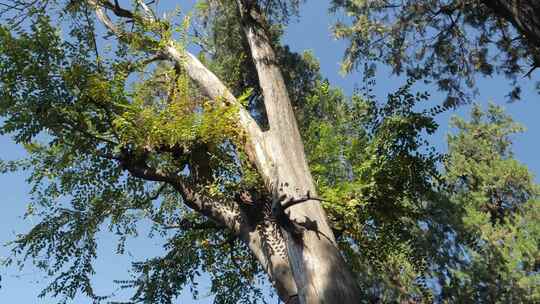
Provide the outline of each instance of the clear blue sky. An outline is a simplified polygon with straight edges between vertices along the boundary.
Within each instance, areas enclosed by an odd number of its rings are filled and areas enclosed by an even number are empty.
[[[361,75],[356,73],[343,78],[339,73],[339,63],[345,47],[345,41],[334,41],[329,30],[333,17],[327,14],[327,1],[309,1],[302,9],[302,15],[299,21],[290,25],[285,36],[285,43],[290,45],[293,51],[312,50],[320,61],[323,74],[332,84],[342,88],[347,94],[351,94],[353,90],[361,80]],[[515,152],[517,159],[526,164],[538,177],[540,170],[540,155],[538,151],[540,136],[540,104],[539,97],[534,91],[534,81],[538,80],[540,72],[535,72],[533,80],[524,80],[523,85],[523,100],[512,104],[504,104],[505,96],[509,91],[509,87],[505,79],[497,77],[479,80],[480,95],[476,100],[485,105],[489,100],[503,105],[515,120],[525,125],[528,129],[525,133],[515,137]],[[98,294],[108,294],[115,291],[114,279],[126,279],[130,261],[159,255],[161,243],[159,239],[139,238],[128,243],[128,254],[121,256],[114,255],[115,239],[105,232],[99,235],[100,242],[100,256],[96,264],[96,274],[94,281]],[[29,199],[28,195],[29,187],[25,182],[25,175],[21,173],[0,176],[0,192],[2,196],[2,210],[0,214],[0,242],[4,243],[14,238],[15,233],[27,231],[34,223],[31,219],[23,220],[22,215]],[[0,269],[2,289],[0,289],[0,303],[58,303],[52,298],[37,299],[37,295],[45,285],[46,276],[30,265],[21,272],[17,268]],[[402,84],[403,80],[390,76],[386,70],[380,70],[377,75],[376,93],[381,99]],[[471,106],[461,107],[457,112],[447,113],[439,117],[440,129],[431,140],[441,149],[445,149],[445,137],[448,132],[448,120],[451,115],[466,115]],[[0,136],[0,158],[5,160],[24,157],[24,149],[14,144],[7,136]],[[191,295],[187,292],[177,303],[211,303],[211,296],[195,302],[191,299]],[[194,1],[161,1],[173,7],[177,3],[184,9],[189,8]],[[442,96],[436,92],[431,92],[434,102],[440,102]],[[6,257],[10,253],[5,247],[0,247],[0,257]],[[92,303],[86,298],[77,298],[74,303]],[[202,280],[203,289],[209,285]],[[205,295],[205,289],[200,292]]]

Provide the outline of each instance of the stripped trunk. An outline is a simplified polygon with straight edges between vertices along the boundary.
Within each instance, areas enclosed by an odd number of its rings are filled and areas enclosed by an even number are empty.
[[[283,77],[277,63],[277,59],[264,27],[264,18],[253,3],[245,5],[248,1],[238,0],[243,29],[250,46],[251,54],[257,70],[260,86],[262,90],[269,127],[263,138],[265,152],[271,168],[270,175],[263,176],[274,197],[274,203],[281,204],[280,197],[298,198],[307,194],[316,195],[314,184],[307,162],[302,141]],[[300,303],[357,303],[361,297],[354,278],[341,256],[324,211],[318,202],[308,200],[287,209],[287,218],[302,227],[301,237],[296,236],[294,232],[282,227],[286,240],[290,265],[296,284]]]

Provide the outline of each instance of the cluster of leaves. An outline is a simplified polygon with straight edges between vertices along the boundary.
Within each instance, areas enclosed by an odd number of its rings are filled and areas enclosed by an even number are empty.
[[[453,122],[459,133],[448,136],[449,152],[445,155],[436,154],[425,137],[437,129],[434,118],[443,108],[415,111],[428,96],[421,94],[410,94],[411,82],[390,96],[385,104],[377,104],[364,97],[354,96],[349,99],[325,82],[320,83],[299,113],[299,117],[313,175],[336,234],[346,258],[356,273],[369,301],[458,302],[515,302],[532,303],[538,301],[538,259],[539,255],[538,220],[538,187],[528,169],[513,158],[511,150],[511,135],[523,130],[497,107],[491,104],[486,114],[477,106],[473,108],[471,121],[455,118]]]
[[[513,100],[520,98],[520,89],[516,81],[530,70],[531,62],[536,62],[539,56],[538,49],[522,39],[508,20],[498,17],[480,0],[408,1],[397,3],[384,0],[334,0],[331,10],[345,13],[349,18],[339,22],[335,25],[334,31],[336,38],[347,39],[350,43],[344,59],[343,69],[348,72],[368,62],[379,61],[391,67],[393,73],[399,75],[404,74],[415,77],[421,76],[437,85],[441,90],[448,93],[447,104],[452,105],[470,101],[473,96],[466,89],[475,88],[475,75],[489,76],[497,72],[504,75],[516,85],[508,97]]]
[[[202,162],[212,169],[201,191],[234,191],[239,183],[241,157],[234,145],[239,135],[236,126],[238,108],[218,106],[204,99],[189,82],[183,72],[168,65],[142,61],[158,48],[167,35],[141,19],[135,25],[137,34],[98,54],[93,24],[82,28],[79,23],[87,20],[83,4],[79,7],[68,6],[66,27],[74,29],[65,35],[51,25],[50,17],[40,12],[31,13],[27,20],[29,28],[0,26],[0,114],[3,118],[0,133],[12,135],[15,141],[26,146],[29,157],[25,161],[2,163],[1,172],[30,169],[29,183],[33,186],[27,215],[39,218],[40,222],[27,233],[21,235],[11,244],[16,258],[8,260],[6,264],[30,259],[53,278],[42,293],[59,297],[64,303],[80,292],[97,302],[110,299],[98,295],[92,288],[93,263],[97,253],[96,233],[105,229],[119,237],[118,253],[123,254],[127,238],[138,236],[139,223],[153,223],[158,235],[166,240],[167,255],[134,264],[134,273],[141,275],[135,280],[121,283],[137,290],[132,301],[171,302],[188,286],[195,288],[194,282],[203,270],[211,276],[211,291],[218,303],[256,303],[261,299],[260,289],[251,281],[260,279],[261,271],[243,243],[228,242],[228,231],[207,227],[205,220],[187,210],[177,190],[163,183],[144,179],[128,173],[128,166],[137,165],[183,178],[188,182],[201,181],[202,169],[194,166]],[[138,42],[143,41],[146,47],[141,49]],[[171,235],[171,227],[180,232]],[[137,82],[134,74],[142,75]]]
[[[428,216],[425,202],[433,192],[432,179],[437,176],[436,163],[441,157],[430,148],[423,136],[433,133],[437,127],[433,117],[439,109],[415,111],[419,103],[428,98],[427,94],[411,94],[410,89],[415,81],[411,80],[397,92],[390,95],[386,103],[376,103],[366,96],[355,95],[348,99],[338,90],[333,88],[326,82],[320,82],[299,113],[299,118],[313,175],[320,195],[327,201],[324,205],[333,223],[333,227],[340,240],[340,244],[350,264],[359,275],[359,279],[367,298],[392,301],[426,293],[416,281],[425,269],[425,258],[419,249],[418,236],[421,232],[419,221]]]
[[[513,122],[500,108],[491,104],[485,113],[477,105],[473,108],[470,122],[455,117],[453,124],[458,130],[457,134],[448,136],[449,154],[444,163],[445,171],[444,181],[447,185],[448,197],[455,210],[459,210],[451,221],[447,219],[447,224],[453,222],[451,234],[445,244],[440,249],[446,257],[444,273],[437,274],[442,288],[440,297],[446,301],[455,302],[470,298],[481,303],[506,303],[510,302],[533,303],[540,299],[539,249],[540,245],[538,201],[539,189],[528,169],[513,158],[511,147],[511,136],[517,132],[522,131],[522,127]]]
[[[382,162],[363,163],[370,170],[383,173],[388,178],[372,181],[360,179],[353,189],[381,189],[381,199],[391,201],[390,207],[381,214],[402,216],[400,204],[407,206],[409,202],[421,202],[418,212],[406,214],[405,218],[412,221],[411,237],[397,237],[399,243],[409,248],[402,252],[425,252],[425,262],[400,280],[385,280],[390,286],[373,289],[376,297],[385,301],[396,300],[388,293],[392,288],[406,298],[418,294],[418,290],[409,290],[413,278],[420,274],[424,285],[431,275],[432,292],[441,287],[441,293],[436,295],[439,301],[460,302],[484,300],[488,302],[537,302],[537,273],[538,239],[532,236],[538,228],[534,207],[537,194],[529,172],[511,156],[509,135],[520,130],[498,109],[491,107],[488,113],[488,122],[481,122],[482,112],[475,107],[471,124],[461,121],[458,125],[460,136],[473,138],[466,140],[449,137],[450,151],[443,170],[434,170],[436,158],[427,157],[424,170],[412,171],[420,176],[416,183],[399,182],[397,193],[415,193],[416,195],[395,196],[393,180],[408,176],[406,162],[395,162],[396,167],[406,170],[388,171]],[[474,88],[475,75],[503,74],[513,81],[527,72],[538,56],[538,50],[518,36],[509,21],[497,17],[480,1],[411,1],[400,3],[385,1],[333,1],[332,11],[344,11],[349,22],[338,22],[334,29],[335,36],[350,41],[343,65],[344,72],[348,72],[360,66],[369,75],[376,66],[365,63],[381,62],[390,66],[395,74],[419,77],[435,82],[440,89],[448,93],[446,104],[450,106],[469,101],[473,95],[468,94],[464,88]],[[326,150],[340,156],[333,159],[333,165],[343,166],[347,148],[351,146],[351,132],[340,132],[331,127],[331,133],[322,135],[331,143]],[[348,208],[338,209],[339,214],[349,214],[354,219],[345,222],[348,228],[363,222],[354,220],[363,204],[362,195],[356,195],[352,198],[334,198],[336,202],[352,202]],[[372,138],[372,150],[365,150],[366,155],[379,159],[377,151],[384,151],[391,159],[392,151],[382,148],[398,141],[390,137]],[[404,136],[398,130],[415,129],[414,124],[405,123],[388,130],[395,136]],[[400,271],[385,270],[395,277],[407,273],[408,265],[402,261],[396,265]],[[517,85],[509,95],[510,99],[519,99],[520,89]],[[425,151],[422,147],[415,146],[411,151]],[[385,117],[390,126],[395,118]],[[469,182],[480,188],[476,190],[470,188]],[[490,136],[473,135],[484,131]],[[403,236],[399,232],[393,231],[392,236]],[[336,204],[328,209],[331,215]],[[376,210],[370,210],[369,215],[377,214]],[[364,252],[378,247],[371,245]],[[370,282],[372,288],[381,284]],[[393,251],[383,247],[380,251]],[[393,259],[380,259],[387,263]],[[318,171],[327,177],[328,172]],[[426,131],[434,129],[425,125]],[[337,193],[349,193],[340,189]],[[382,223],[393,223],[387,219]],[[479,144],[478,138],[485,139]],[[338,144],[344,139],[346,144]],[[430,269],[438,269],[433,274]],[[464,172],[468,173],[465,181]]]
[[[233,140],[239,135],[236,125],[238,110],[235,106],[224,107],[215,101],[207,102],[200,102],[190,97],[189,82],[186,75],[175,76],[174,69],[160,73],[155,73],[151,79],[137,83],[133,95],[133,99],[125,108],[124,112],[112,122],[122,144],[136,144],[152,149],[157,149],[164,145],[170,147],[180,146],[188,151],[192,145],[198,144],[219,145],[228,140]],[[159,85],[160,82],[166,84],[162,89]]]

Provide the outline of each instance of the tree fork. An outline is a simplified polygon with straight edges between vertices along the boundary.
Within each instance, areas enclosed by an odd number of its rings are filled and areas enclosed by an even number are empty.
[[[168,182],[181,193],[187,206],[207,217],[228,228],[242,240],[250,249],[255,257],[269,276],[275,287],[278,295],[283,302],[291,304],[298,304],[297,288],[291,272],[291,268],[287,260],[277,255],[268,256],[263,249],[263,241],[260,232],[251,224],[247,214],[241,210],[234,212],[218,207],[227,202],[218,202],[200,195],[190,186],[175,180],[171,181],[158,176],[158,180]],[[209,70],[192,54],[184,50],[183,53],[172,45],[168,45],[157,55],[161,58],[166,58],[175,64],[183,67],[191,79],[199,85],[203,92],[213,100],[222,102],[226,105],[238,104],[237,100],[219,78]],[[239,124],[245,134],[245,149],[250,160],[264,176],[270,171],[268,158],[263,147],[263,134],[254,120],[244,108],[240,107],[239,112]],[[121,39],[128,34],[117,27],[103,9],[109,9],[118,17],[129,18],[135,14],[114,4],[111,8],[107,1],[93,0],[87,0],[88,4],[95,9],[97,18],[104,24],[107,29]],[[148,14],[148,18],[152,18],[152,14]]]
[[[536,68],[540,67],[540,1],[538,0],[527,1],[519,0],[483,0],[482,3],[493,11],[495,14],[513,24],[518,31],[524,38],[523,40],[528,44],[532,52],[531,56],[533,60],[532,67],[526,76],[530,76],[531,72]]]
[[[302,141],[284,80],[268,36],[264,28],[264,18],[254,1],[236,0],[242,21],[242,26],[250,47],[252,59],[256,67],[269,123],[269,130],[264,133],[266,152],[270,155],[272,175],[262,177],[272,182],[268,186],[273,195],[274,204],[282,195],[296,197],[304,193],[310,193],[316,196],[316,191],[307,162]],[[294,222],[310,221],[315,230],[303,229],[301,243],[285,229],[290,264],[298,290],[300,303],[310,304],[321,303],[358,303],[361,294],[355,279],[340,253],[324,211],[319,204],[306,203],[290,206],[288,217]],[[320,237],[321,234],[327,237]]]

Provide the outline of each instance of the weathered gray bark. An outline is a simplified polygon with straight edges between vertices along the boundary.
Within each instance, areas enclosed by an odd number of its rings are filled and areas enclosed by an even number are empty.
[[[259,83],[262,89],[269,125],[269,129],[263,136],[272,164],[273,171],[271,176],[264,176],[273,189],[275,199],[282,195],[290,197],[299,197],[309,193],[316,196],[316,191],[307,162],[302,141],[286,86],[273,49],[264,28],[264,17],[260,15],[254,1],[237,0],[245,34],[249,43],[252,57],[258,73]],[[286,230],[289,259],[299,293],[300,303],[357,303],[361,296],[355,280],[340,254],[323,209],[317,202],[310,200],[291,207],[288,214],[292,221],[308,224],[300,239],[295,238],[290,231]]]

